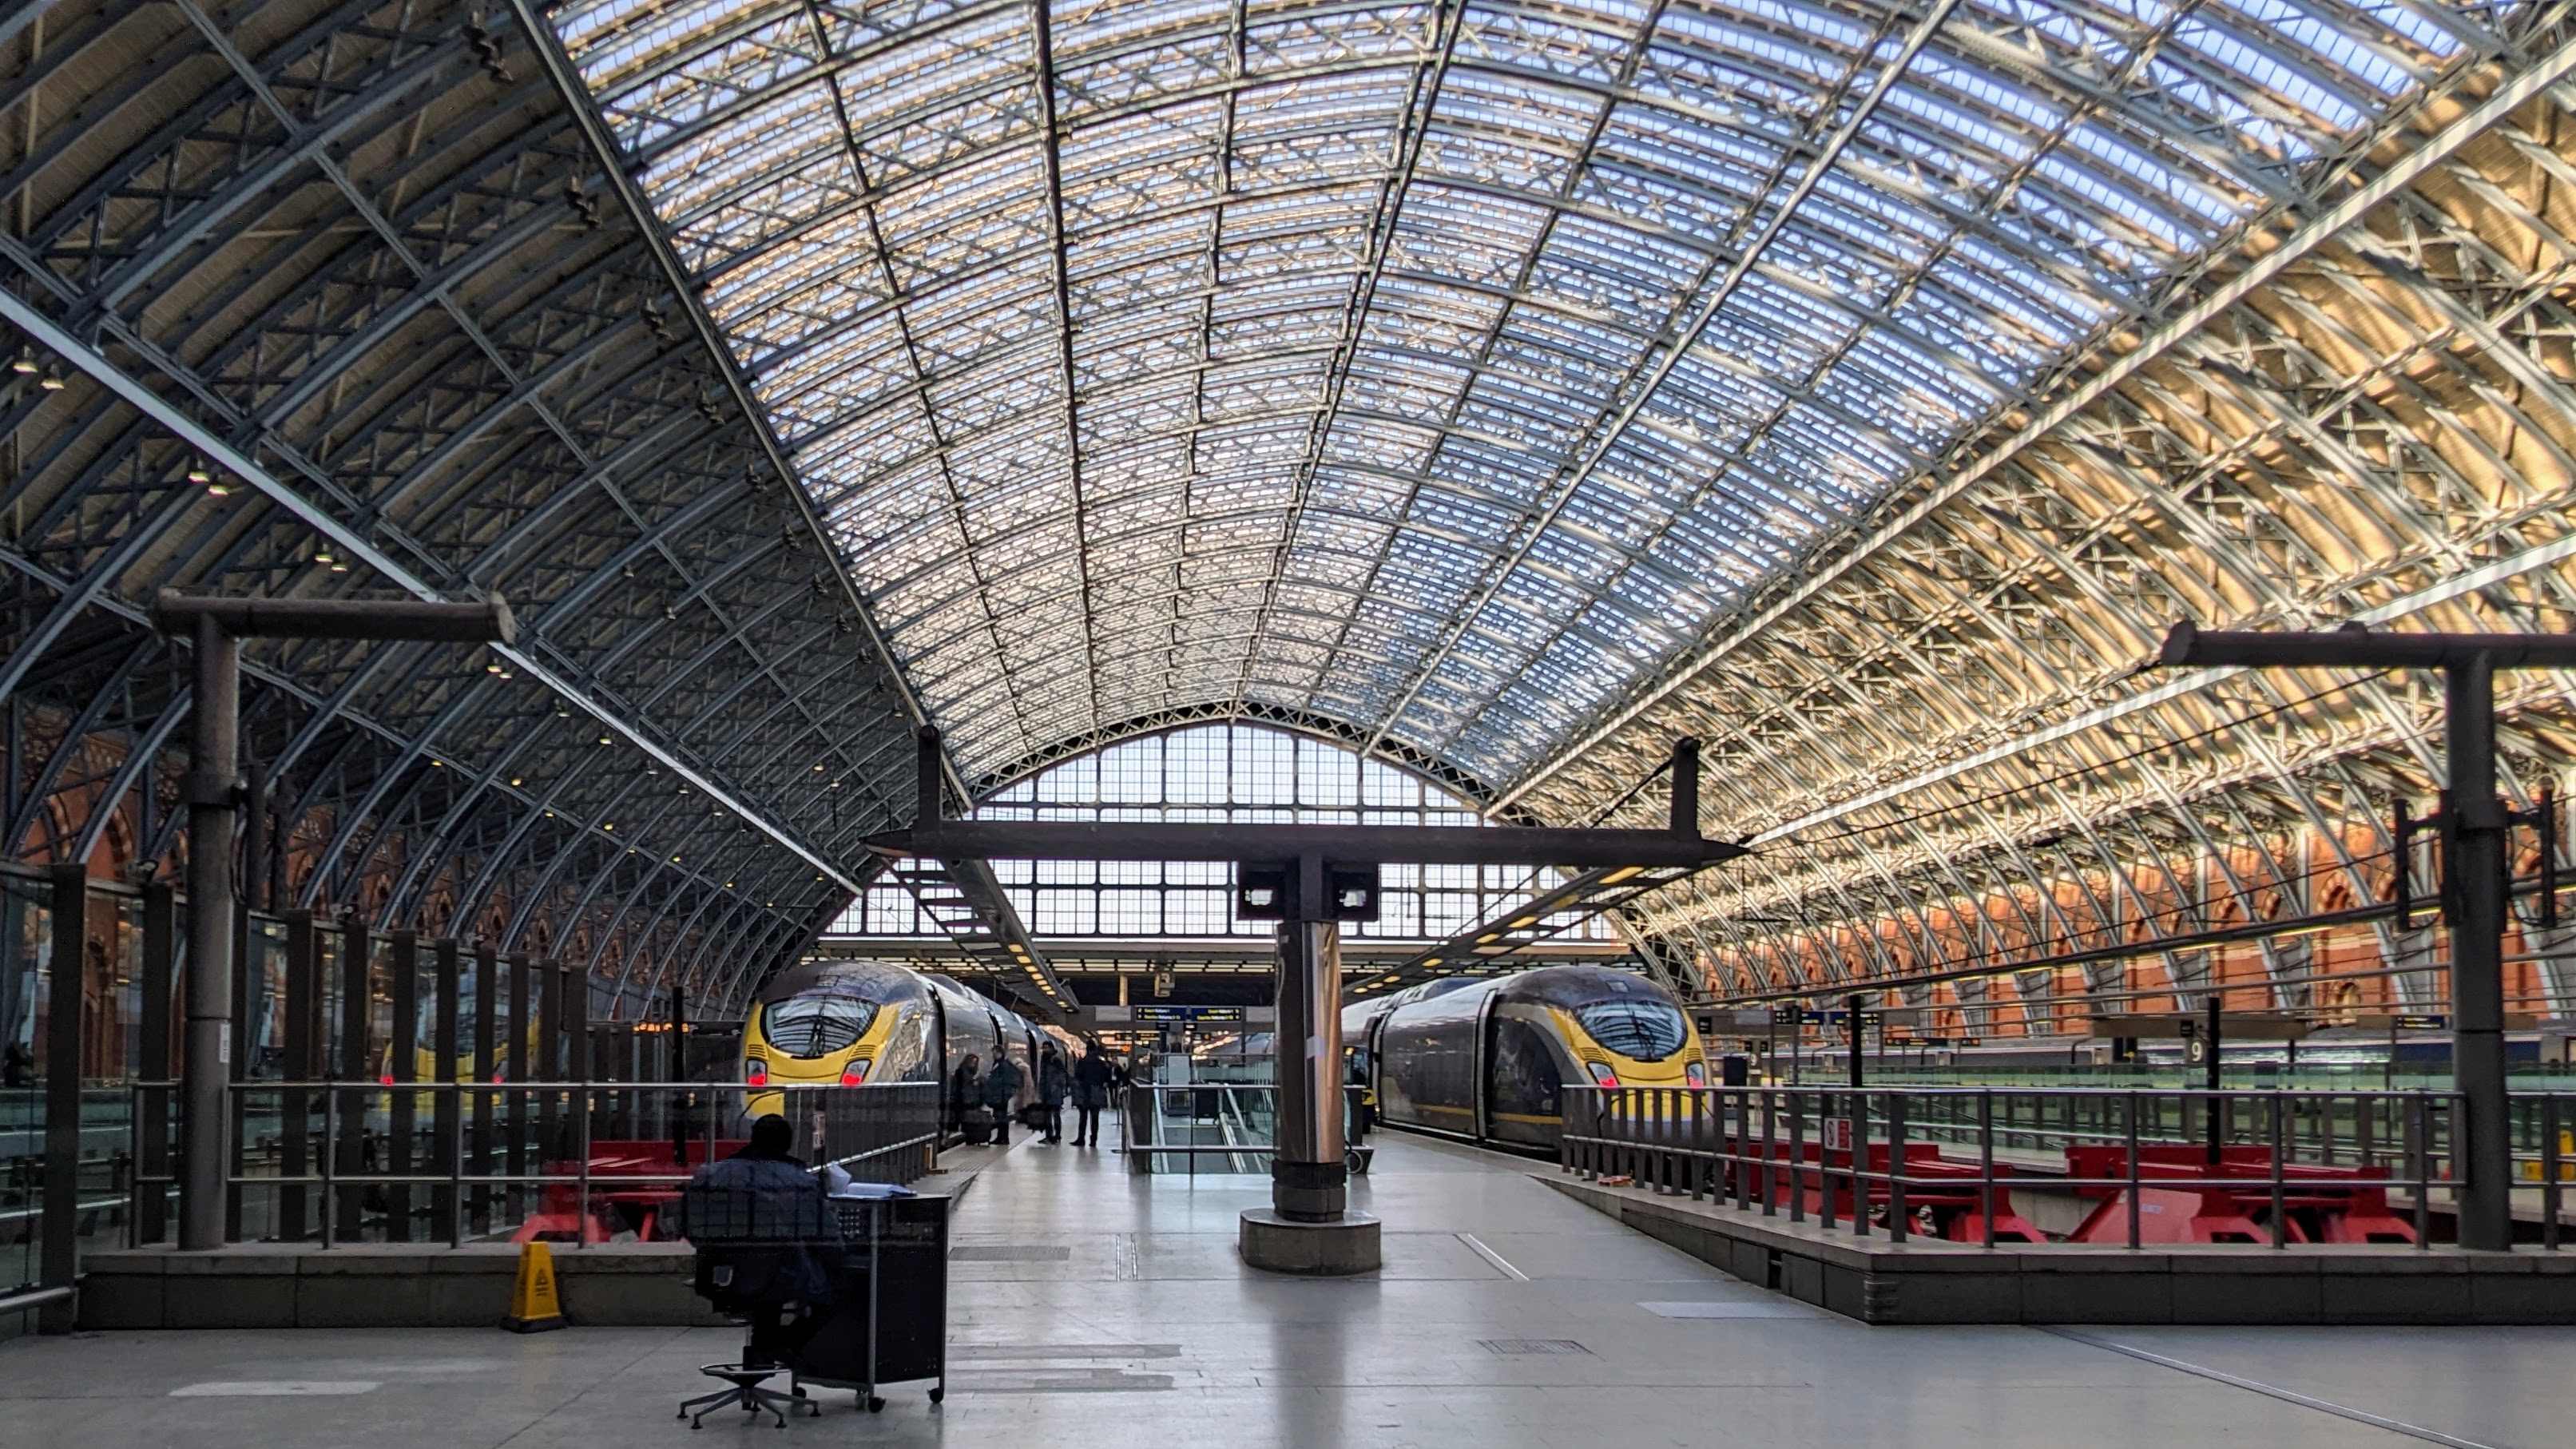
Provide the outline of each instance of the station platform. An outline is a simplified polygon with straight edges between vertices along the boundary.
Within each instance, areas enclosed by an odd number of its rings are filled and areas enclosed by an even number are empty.
[[[821,1389],[825,1413],[779,1430],[726,1418],[693,1435],[670,1411],[702,1387],[697,1365],[734,1358],[740,1330],[711,1327],[580,1328],[523,1338],[494,1329],[121,1331],[0,1343],[0,1443],[401,1449],[415,1445],[598,1449],[727,1441],[1130,1449],[1142,1443],[1220,1446],[1769,1446],[2348,1445],[2418,1441],[2485,1447],[2557,1443],[2576,1416],[2576,1329],[1871,1327],[1731,1278],[1534,1180],[1532,1162],[1386,1133],[1353,1201],[1386,1221],[1384,1270],[1356,1280],[1287,1280],[1245,1269],[1235,1257],[1236,1214],[1269,1196],[1261,1178],[1131,1176],[1118,1154],[1022,1141],[980,1170],[953,1223],[950,1395],[934,1408],[917,1385],[890,1387],[882,1415],[857,1413],[849,1393]]]

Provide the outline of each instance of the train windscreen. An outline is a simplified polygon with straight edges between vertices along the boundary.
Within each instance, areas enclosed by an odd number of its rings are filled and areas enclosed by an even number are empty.
[[[874,1003],[831,994],[788,998],[763,1007],[761,1023],[762,1036],[774,1047],[798,1059],[815,1059],[848,1049],[859,1041],[872,1023],[879,1006]]]
[[[1646,999],[1620,999],[1582,1006],[1574,1009],[1578,1022],[1602,1047],[1638,1061],[1659,1061],[1681,1050],[1688,1038],[1687,1025],[1680,1011],[1668,1002]]]

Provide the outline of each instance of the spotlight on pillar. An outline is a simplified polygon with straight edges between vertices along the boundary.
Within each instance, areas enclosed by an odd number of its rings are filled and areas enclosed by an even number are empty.
[[[1310,854],[1292,863],[1245,863],[1239,867],[1235,909],[1240,919],[1276,920],[1279,970],[1275,1032],[1277,1100],[1272,1207],[1242,1213],[1238,1246],[1246,1264],[1273,1272],[1346,1276],[1380,1267],[1380,1222],[1373,1216],[1348,1210],[1340,1024],[1340,924],[1377,917],[1378,867],[1331,864]]]

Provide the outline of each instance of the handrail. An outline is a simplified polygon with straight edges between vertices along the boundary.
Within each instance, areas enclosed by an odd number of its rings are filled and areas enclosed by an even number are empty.
[[[782,1092],[809,1174],[835,1166],[891,1181],[909,1181],[934,1160],[939,1143],[940,1083],[901,1081],[857,1085],[682,1081],[389,1081],[378,1079],[246,1080],[223,1084],[234,1114],[285,1125],[267,1145],[279,1171],[229,1170],[222,1176],[228,1193],[255,1188],[296,1195],[271,1201],[290,1239],[305,1220],[302,1192],[319,1189],[318,1234],[326,1251],[369,1214],[397,1214],[413,1188],[431,1188],[432,1237],[459,1247],[476,1226],[568,1210],[580,1247],[588,1247],[601,1178],[594,1174],[596,1133],[604,1115],[631,1123],[635,1140],[652,1143],[673,1160],[673,1171],[640,1162],[603,1180],[619,1190],[664,1191],[688,1181],[713,1154],[724,1117],[745,1094]],[[421,1167],[378,1171],[364,1161],[375,1144],[394,1140],[401,1120],[421,1155],[405,1154]],[[393,1108],[408,1095],[462,1094],[474,1107],[398,1118]],[[531,1170],[492,1171],[492,1149],[506,1141],[524,1142],[534,1153]],[[138,1205],[149,1191],[167,1196],[174,1174],[134,1174],[130,1188]],[[352,1190],[396,1193],[393,1203],[352,1209]],[[242,1103],[265,1096],[279,1101],[244,1114]],[[318,1138],[292,1125],[320,1118]],[[534,1140],[540,1123],[565,1135]],[[137,1081],[129,1090],[150,1091],[168,1084]],[[546,1207],[545,1189],[570,1192]]]
[[[1924,1213],[1954,1232],[1972,1216],[1978,1244],[1991,1248],[2014,1189],[2049,1188],[2125,1198],[2125,1243],[2140,1245],[2142,1189],[2192,1191],[2223,1198],[2241,1223],[2259,1215],[2272,1248],[2299,1246],[2295,1212],[2320,1213],[2338,1194],[2353,1213],[2356,1194],[2411,1195],[2413,1242],[2429,1247],[2433,1199],[2457,1186],[2449,1165],[2458,1098],[2436,1091],[2092,1088],[1605,1087],[1565,1086],[1560,1169],[1594,1179],[1623,1177],[1665,1193],[1684,1192],[1804,1223],[1812,1205],[1818,1229],[1908,1240]],[[2512,1120],[2529,1145],[2517,1147],[2515,1188],[2538,1190],[2540,1247],[2561,1247],[2566,1183],[2576,1178],[2575,1093],[2518,1093],[2512,1097]],[[2015,1159],[2017,1142],[2034,1151],[2062,1150],[2064,1170]],[[2067,1149],[2091,1150],[2114,1172],[2087,1174]],[[1973,1161],[1941,1151],[1944,1146],[1975,1151]]]

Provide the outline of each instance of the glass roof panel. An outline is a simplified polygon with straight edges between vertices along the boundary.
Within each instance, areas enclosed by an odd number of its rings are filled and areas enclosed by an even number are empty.
[[[1169,709],[1278,708],[1331,718],[1487,781],[1511,780],[1772,572],[2035,386],[2090,338],[2158,306],[2164,288],[2424,84],[2460,46],[2437,7],[2274,0],[1962,0],[1893,78],[1918,11],[1875,0],[1321,4],[1300,0],[844,0],[566,0],[553,17],[843,546],[848,564],[971,778]]]

